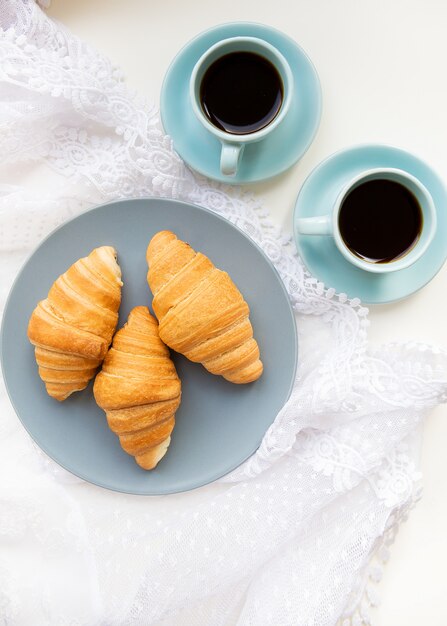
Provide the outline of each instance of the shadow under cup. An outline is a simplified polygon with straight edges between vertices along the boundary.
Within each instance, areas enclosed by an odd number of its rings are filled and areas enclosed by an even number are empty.
[[[293,77],[289,65],[281,53],[273,46],[264,40],[253,37],[234,37],[215,43],[198,60],[193,70],[190,81],[190,98],[194,113],[206,130],[222,143],[221,162],[221,173],[230,176],[235,175],[246,144],[260,141],[269,135],[283,120],[290,106],[293,83]]]

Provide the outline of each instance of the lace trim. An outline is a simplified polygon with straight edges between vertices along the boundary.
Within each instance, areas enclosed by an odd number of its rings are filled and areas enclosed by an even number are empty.
[[[377,540],[368,563],[365,569],[365,575],[359,578],[357,587],[351,593],[343,615],[337,623],[337,626],[372,626],[374,621],[374,611],[380,604],[380,597],[377,587],[383,578],[385,567],[391,555],[391,547],[394,543],[401,526],[407,521],[410,513],[422,497],[422,488],[419,481],[414,486],[411,498],[403,505],[393,511],[388,518],[387,525],[383,533]]]

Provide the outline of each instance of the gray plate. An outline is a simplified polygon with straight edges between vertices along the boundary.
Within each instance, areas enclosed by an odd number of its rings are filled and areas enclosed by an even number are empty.
[[[203,208],[175,201],[151,198],[121,201],[97,207],[64,224],[43,241],[27,261],[17,277],[6,304],[1,333],[3,374],[11,401],[24,426],[37,444],[61,466],[91,483],[121,492],[152,495],[180,492],[207,484],[234,469],[256,450],[265,432],[288,397],[294,380],[297,357],[297,340],[294,318],[284,286],[268,258],[248,237],[226,220]],[[117,437],[109,430],[104,413],[93,400],[92,385],[61,403],[49,397],[38,375],[32,347],[26,333],[29,318],[37,302],[45,297],[53,281],[74,262],[97,246],[112,245],[117,249],[124,280],[119,326],[126,321],[129,312],[135,305],[151,305],[151,294],[146,281],[145,250],[150,239],[158,230],[169,229],[211,258],[216,266],[229,272],[250,306],[250,315],[265,367],[263,376],[253,384],[235,385],[174,353],[173,357],[182,383],[182,400],[168,453],[153,472],[145,472],[121,448]]]

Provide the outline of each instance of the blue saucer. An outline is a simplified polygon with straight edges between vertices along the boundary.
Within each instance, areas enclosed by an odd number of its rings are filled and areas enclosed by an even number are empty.
[[[371,304],[387,303],[407,297],[427,284],[441,268],[447,256],[447,191],[440,177],[425,163],[417,157],[401,149],[383,145],[361,145],[335,153],[324,161],[313,170],[303,185],[297,198],[294,215],[294,225],[298,217],[309,217],[328,213],[342,187],[352,178],[367,168],[382,167],[390,167],[402,169],[414,175],[426,186],[433,198],[437,212],[437,230],[434,239],[424,256],[408,268],[382,275],[367,272],[350,264],[336,248],[333,238],[329,236],[312,236],[299,234],[294,226],[294,233],[297,249],[309,271],[326,285],[346,294],[350,297],[359,297],[363,302]]]
[[[190,167],[209,178],[231,184],[250,183],[276,176],[290,167],[302,156],[310,145],[317,131],[321,114],[321,88],[316,70],[305,53],[292,39],[271,27],[254,23],[239,22],[220,25],[201,33],[182,48],[169,67],[162,86],[160,107],[161,117],[165,132],[172,138],[175,150]],[[212,45],[222,39],[242,35],[259,37],[274,45],[285,57],[289,63],[295,79],[295,95],[289,111],[282,124],[264,140],[246,147],[237,176],[230,178],[221,174],[220,165],[221,143],[207,131],[194,115],[189,98],[189,81],[192,70],[199,57]]]

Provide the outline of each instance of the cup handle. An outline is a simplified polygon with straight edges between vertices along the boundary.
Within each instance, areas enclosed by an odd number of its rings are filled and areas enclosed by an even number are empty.
[[[220,163],[220,169],[222,174],[228,176],[234,176],[237,171],[239,162],[243,152],[245,145],[243,144],[238,144],[228,143],[222,142],[221,158]]]
[[[306,235],[332,235],[333,230],[332,227],[332,215],[325,215],[323,216],[319,216],[308,218],[300,218],[296,220],[296,229],[298,233]]]

